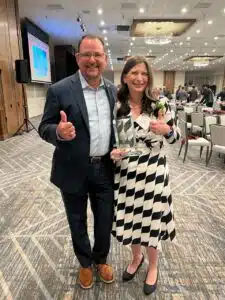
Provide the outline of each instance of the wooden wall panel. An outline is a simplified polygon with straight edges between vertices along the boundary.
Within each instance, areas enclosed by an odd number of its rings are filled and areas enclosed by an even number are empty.
[[[5,25],[0,27],[0,62],[1,82],[2,90],[0,103],[1,107],[0,122],[2,125],[0,128],[0,139],[4,139],[14,134],[23,121],[23,99],[22,88],[21,84],[16,83],[15,76],[15,60],[22,58],[20,45],[20,28],[18,15],[18,11],[17,0],[5,0],[0,2],[0,23]]]
[[[175,82],[175,72],[173,71],[164,71],[164,86],[166,86],[172,94],[174,92]]]

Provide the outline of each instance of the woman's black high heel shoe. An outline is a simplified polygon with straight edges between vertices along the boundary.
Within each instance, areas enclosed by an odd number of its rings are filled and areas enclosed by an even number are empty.
[[[157,288],[158,274],[158,269],[157,271],[157,275],[155,283],[152,285],[147,284],[146,282],[148,274],[148,272],[146,278],[144,282],[144,285],[143,290],[145,295],[149,295],[153,293],[156,289]]]
[[[123,273],[122,280],[124,281],[128,281],[134,278],[135,274],[137,273],[139,269],[142,265],[144,261],[144,256],[142,253],[142,258],[140,263],[137,268],[135,272],[131,274],[132,273],[127,272],[127,267],[126,269]]]

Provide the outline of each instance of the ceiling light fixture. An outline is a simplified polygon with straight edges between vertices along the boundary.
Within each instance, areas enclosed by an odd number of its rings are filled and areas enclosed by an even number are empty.
[[[136,38],[134,37],[132,37],[132,39],[134,42]]]
[[[216,52],[216,49],[213,49],[212,52]]]
[[[188,11],[186,7],[184,7],[181,9],[181,13],[185,14],[186,12],[187,14],[187,10]]]
[[[101,20],[100,22],[100,26],[104,26],[105,24],[104,20]]]
[[[190,40],[192,38],[188,37],[187,36],[187,40]]]
[[[216,36],[213,38],[216,40],[218,40],[218,37]]]
[[[209,44],[206,42],[203,44],[206,46]]]
[[[193,63],[194,67],[205,67],[209,65],[209,60],[205,60],[207,59],[204,60],[194,61],[194,65]]]
[[[103,12],[104,11],[100,8],[99,7],[98,11],[97,11],[100,16]]]
[[[168,44],[172,42],[171,37],[172,39],[172,35],[167,35],[169,36],[160,36],[156,37],[158,36],[152,37],[145,37],[145,43],[149,45],[163,45]]]
[[[211,21],[210,19],[208,22],[208,25],[212,25],[213,23],[212,19]]]
[[[200,29],[197,29],[196,32],[198,34],[201,32]]]
[[[140,13],[144,13],[145,12],[144,8],[140,8],[139,11]]]

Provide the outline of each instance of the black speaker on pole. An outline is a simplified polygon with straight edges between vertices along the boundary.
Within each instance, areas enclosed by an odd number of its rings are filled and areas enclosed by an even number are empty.
[[[22,59],[18,60],[15,60],[15,65],[16,77],[16,81],[19,83],[28,83],[30,82],[29,69],[28,64],[28,60]]]
[[[28,132],[34,129],[37,133],[38,133],[37,129],[35,127],[31,122],[29,119],[28,108],[27,103],[27,99],[25,89],[25,83],[29,83],[30,81],[29,71],[28,64],[28,60],[23,59],[25,60],[15,60],[15,61],[16,81],[22,85],[23,99],[24,115],[24,119],[23,123],[18,129],[14,135],[16,135],[22,131]],[[31,130],[29,127],[30,124]],[[23,129],[25,126],[25,130]]]

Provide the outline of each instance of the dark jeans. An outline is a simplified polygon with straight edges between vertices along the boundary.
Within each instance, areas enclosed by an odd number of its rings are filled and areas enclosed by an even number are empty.
[[[61,191],[71,232],[74,251],[82,267],[87,267],[93,264],[92,262],[99,264],[106,263],[106,261],[110,246],[110,241],[113,217],[113,202],[114,198],[113,183],[113,170],[110,170],[111,164],[109,160],[97,162],[91,163],[90,161],[87,177],[83,184],[82,188],[76,194],[71,194]],[[92,250],[87,232],[87,206],[88,194],[94,218],[94,237],[95,239],[93,248]]]

